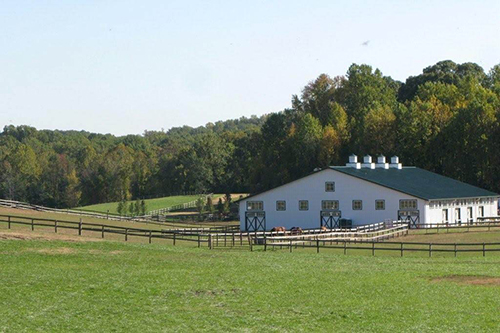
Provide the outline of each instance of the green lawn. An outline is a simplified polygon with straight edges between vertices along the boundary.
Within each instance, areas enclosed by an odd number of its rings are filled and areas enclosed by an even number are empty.
[[[147,210],[150,211],[158,209],[167,208],[172,206],[190,202],[198,199],[200,195],[188,195],[184,196],[174,196],[151,199],[146,199],[145,201],[147,205]],[[109,213],[113,214],[117,214],[118,202],[111,202],[80,207],[74,208],[76,209],[89,211],[106,213],[109,209]],[[221,194],[213,194],[213,201],[215,205],[220,197],[221,198],[225,195]],[[237,193],[238,194],[232,194],[232,199],[237,200],[241,194]],[[130,204],[130,200],[127,204]]]
[[[329,331],[386,332],[454,331],[471,332],[500,330],[500,318],[497,312],[500,307],[500,255],[466,255],[456,258],[442,255],[431,258],[416,255],[402,258],[395,256],[370,256],[368,251],[343,256],[340,251],[326,250],[318,254],[308,250],[278,251],[212,250],[162,244],[150,244],[110,242],[74,242],[34,240],[0,240],[0,332],[39,331],[252,331]]]
[[[489,243],[500,243],[500,228],[491,228],[489,232],[487,228],[470,229],[473,231],[468,232],[464,229],[452,230],[448,232],[441,230],[437,233],[436,229],[430,230],[411,230],[409,236],[392,239],[388,241],[417,242],[440,243],[480,243],[484,242]]]
[[[148,211],[169,207],[193,201],[198,199],[200,197],[197,195],[187,195],[185,196],[174,196],[151,199],[145,200],[147,207]],[[108,211],[113,214],[117,214],[118,202],[113,202],[111,203],[105,203],[86,206],[76,208],[82,210],[98,212],[106,213]],[[128,201],[127,205],[131,203]]]

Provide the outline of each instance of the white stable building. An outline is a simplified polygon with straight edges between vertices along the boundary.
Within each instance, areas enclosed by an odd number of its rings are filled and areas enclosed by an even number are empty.
[[[317,169],[312,173],[304,177],[270,190],[247,197],[239,201],[240,227],[244,231],[269,230],[278,226],[289,228],[296,226],[306,229],[320,227],[335,228],[351,221],[353,226],[375,223],[390,220],[403,220],[415,224],[443,223],[460,224],[476,221],[478,217],[497,217],[498,194],[434,173],[415,167],[403,167],[396,156],[391,158],[391,163],[387,163],[385,156],[379,156],[376,163],[372,162],[372,156],[365,156],[363,163],[359,163],[356,155],[351,155],[346,166],[333,166],[323,169]]]

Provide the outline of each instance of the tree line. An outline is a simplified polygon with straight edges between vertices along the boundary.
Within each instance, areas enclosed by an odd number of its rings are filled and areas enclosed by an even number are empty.
[[[5,126],[0,136],[0,197],[56,207],[71,207],[104,202],[134,200],[148,196],[181,191],[203,193],[257,192],[277,186],[310,173],[314,168],[345,164],[349,153],[393,156],[397,154],[405,165],[414,165],[500,193],[500,125],[500,64],[486,72],[475,63],[458,64],[448,60],[425,68],[422,73],[400,82],[367,65],[352,64],[345,75],[334,77],[322,74],[305,86],[300,94],[292,96],[290,107],[280,112],[212,123],[196,128],[185,126],[163,131],[145,131],[143,135],[115,136],[78,131],[40,130],[27,126]]]

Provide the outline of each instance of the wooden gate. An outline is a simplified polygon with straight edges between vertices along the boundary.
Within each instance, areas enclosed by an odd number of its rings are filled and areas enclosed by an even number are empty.
[[[419,214],[419,210],[399,210],[398,213],[398,220],[408,223],[410,226],[410,228],[417,228],[419,223],[420,223]]]
[[[329,229],[339,229],[340,225],[341,211],[337,210],[333,210],[335,211],[321,211],[320,214],[320,224],[321,228],[323,226]]]
[[[245,215],[245,231],[265,231],[266,229],[266,220],[265,213],[264,211],[260,211],[258,212],[246,212]]]

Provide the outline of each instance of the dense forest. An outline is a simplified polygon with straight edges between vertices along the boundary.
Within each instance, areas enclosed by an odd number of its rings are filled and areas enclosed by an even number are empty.
[[[344,76],[331,77],[324,74],[307,84],[299,95],[292,96],[290,108],[264,116],[217,122],[196,128],[186,126],[165,131],[147,131],[142,135],[115,136],[74,131],[40,130],[27,126],[6,126],[0,136],[0,197],[57,207],[67,207],[187,191],[202,192],[255,192],[276,186],[307,174],[315,168],[330,165],[343,165],[350,153],[393,156],[398,155],[404,165],[414,165],[495,191],[500,193],[500,64],[486,72],[479,65],[472,63],[457,64],[451,61],[442,61],[423,70],[422,74],[407,78],[404,83],[394,80],[369,66],[353,64]]]

